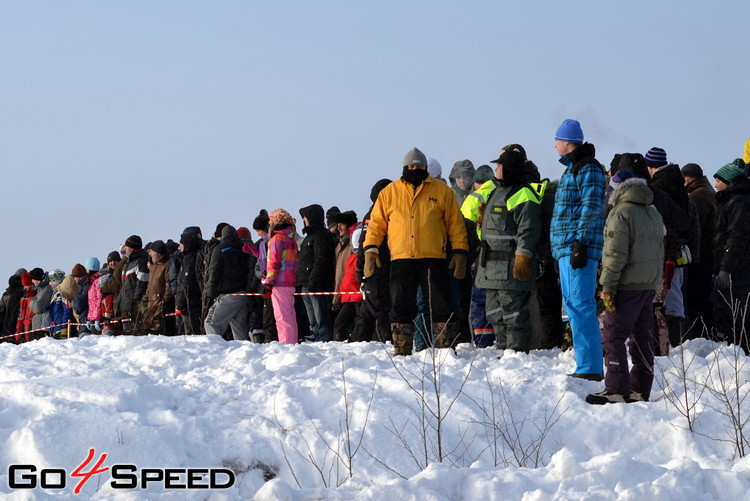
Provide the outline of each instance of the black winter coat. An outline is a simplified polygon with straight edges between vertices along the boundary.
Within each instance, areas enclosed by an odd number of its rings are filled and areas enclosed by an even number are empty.
[[[652,179],[652,186],[657,189],[663,191],[677,206],[681,211],[687,223],[683,229],[675,227],[677,234],[677,238],[686,242],[689,237],[689,228],[690,224],[689,213],[689,197],[687,191],[684,186],[684,179],[679,168],[676,164],[669,164],[654,172]],[[654,205],[659,209],[654,200]],[[663,213],[661,218],[665,219]]]
[[[307,218],[309,225],[302,229],[306,236],[301,245],[298,257],[297,286],[308,287],[311,292],[333,292],[335,283],[335,249],[337,241],[336,235],[330,232],[325,225],[323,208],[319,205],[315,204],[299,210],[303,218]]]
[[[196,264],[196,270],[198,283],[203,296],[206,296],[205,291],[208,279],[207,273],[209,268],[214,249],[220,244],[219,240],[213,237],[210,240],[205,242],[199,252]]]
[[[3,336],[15,333],[20,309],[20,301],[24,293],[24,289],[21,282],[21,276],[14,275],[9,278],[9,285],[2,297],[2,316],[0,316],[1,326],[1,332]]]
[[[199,312],[202,300],[201,287],[199,283],[198,266],[198,262],[204,242],[195,235],[190,234],[183,237],[184,241],[184,251],[180,253],[182,257],[181,263],[177,278],[178,286],[178,292],[176,296],[176,301],[177,309],[182,310],[187,310],[188,306],[197,307]]]
[[[714,241],[714,272],[725,271],[733,275],[746,274],[750,266],[750,182],[745,178],[741,178],[739,182],[716,194],[716,202],[717,220]]]
[[[229,294],[249,291],[249,284],[254,275],[254,271],[250,264],[249,255],[242,251],[243,242],[238,238],[236,230],[229,224],[222,229],[222,239],[220,244],[214,247],[206,277],[207,279],[204,295],[209,298],[215,298],[222,294]]]

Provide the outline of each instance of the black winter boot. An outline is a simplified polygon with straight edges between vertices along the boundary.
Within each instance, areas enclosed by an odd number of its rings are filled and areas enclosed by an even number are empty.
[[[673,347],[679,346],[683,341],[683,323],[684,319],[681,317],[670,316],[666,316],[668,333],[670,345]]]

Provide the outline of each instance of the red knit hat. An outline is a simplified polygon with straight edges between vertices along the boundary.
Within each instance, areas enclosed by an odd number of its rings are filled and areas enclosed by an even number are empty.
[[[33,285],[33,283],[29,272],[26,272],[21,275],[21,281],[23,286],[29,286]]]
[[[237,233],[240,240],[245,241],[247,241],[252,240],[252,236],[249,229],[245,227],[241,227],[237,229]]]

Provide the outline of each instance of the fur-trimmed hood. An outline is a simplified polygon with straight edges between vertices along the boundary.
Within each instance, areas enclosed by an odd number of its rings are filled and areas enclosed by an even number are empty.
[[[653,194],[651,190],[644,179],[633,177],[626,180],[618,185],[609,196],[609,205],[613,207],[619,203],[633,203],[643,205],[651,205],[653,201]]]

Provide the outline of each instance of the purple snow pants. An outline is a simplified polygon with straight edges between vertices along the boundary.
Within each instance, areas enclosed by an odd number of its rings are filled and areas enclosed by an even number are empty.
[[[631,391],[641,393],[645,398],[649,398],[653,380],[653,369],[654,359],[652,343],[653,319],[653,303],[654,291],[618,291],[615,297],[616,313],[605,309],[603,316],[602,344],[606,371],[605,378],[605,391],[628,396]],[[628,370],[628,361],[625,343],[629,340],[628,350],[632,361],[632,369]]]

